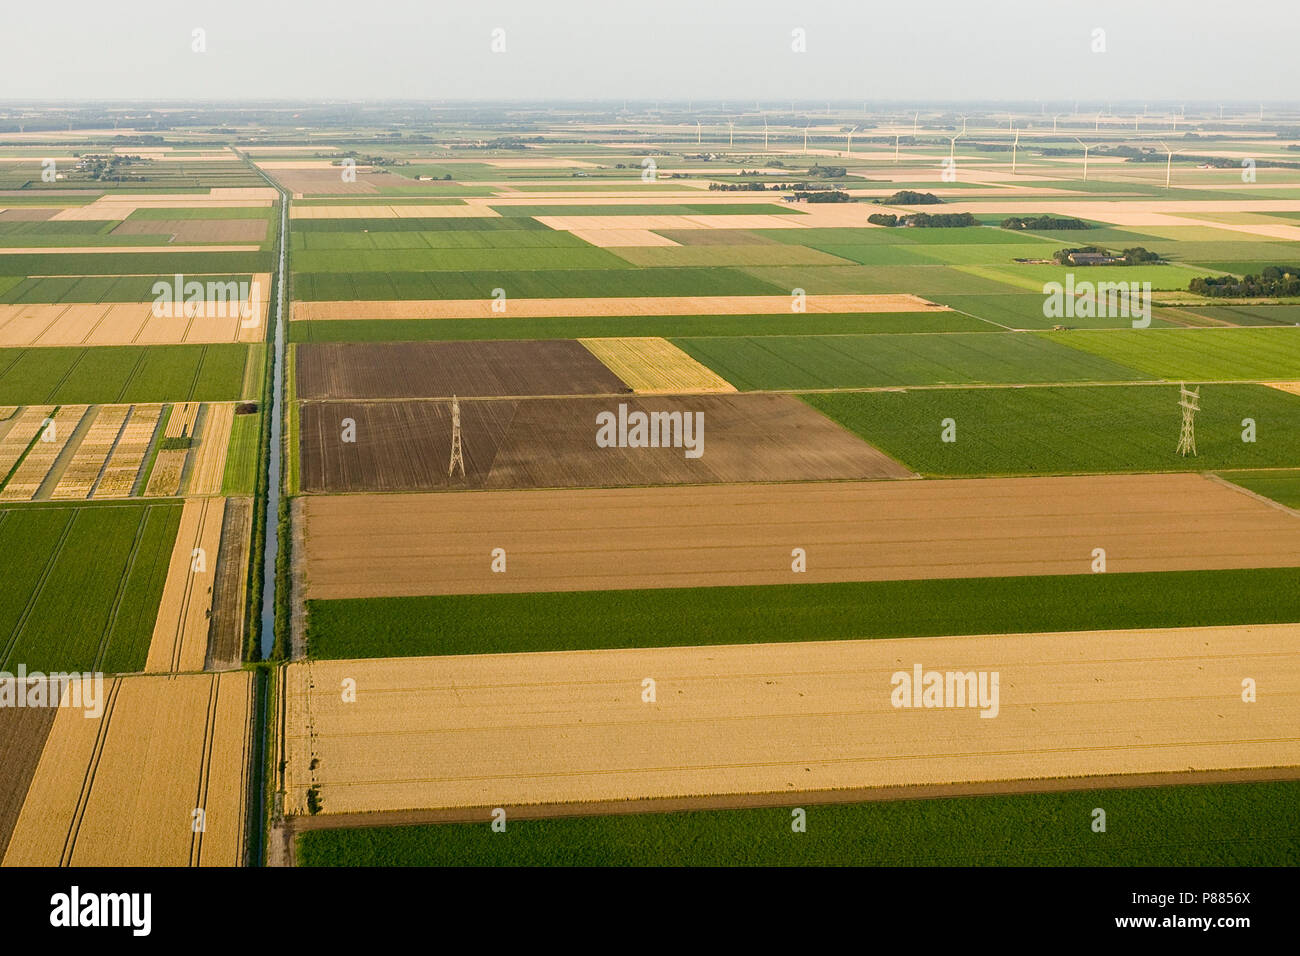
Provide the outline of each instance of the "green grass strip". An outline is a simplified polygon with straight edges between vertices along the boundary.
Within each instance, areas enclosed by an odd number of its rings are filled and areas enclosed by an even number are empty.
[[[510,822],[506,833],[495,833],[484,823],[307,831],[298,837],[298,863],[305,866],[828,866],[1292,866],[1300,855],[1300,822],[1291,810],[1300,800],[1300,782],[1279,782],[917,800],[806,807],[807,832],[794,833],[790,808],[705,811]],[[1092,811],[1099,806],[1106,811],[1106,833],[1091,831]]]
[[[1300,568],[1078,575],[697,588],[324,600],[309,601],[309,655],[325,659],[731,644],[948,635],[1288,622],[1300,621]]]

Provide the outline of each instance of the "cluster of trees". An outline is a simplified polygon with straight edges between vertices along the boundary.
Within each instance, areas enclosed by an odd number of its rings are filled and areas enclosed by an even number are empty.
[[[1253,274],[1240,278],[1231,275],[1218,277],[1195,277],[1189,283],[1189,291],[1195,294],[1212,297],[1281,297],[1300,296],[1300,267],[1267,266],[1258,276]]]
[[[780,188],[779,184],[768,184],[761,182],[723,183],[714,182],[709,185],[709,189],[715,191],[765,191],[770,189],[774,190]]]
[[[825,166],[815,163],[808,171],[808,176],[815,178],[841,178],[847,175],[847,168],[843,166]]]
[[[875,200],[876,204],[899,205],[912,205],[941,204],[943,200],[931,193],[922,193],[909,190],[901,190],[888,197]]]
[[[77,164],[77,169],[82,177],[97,181],[115,182],[146,181],[146,177],[127,175],[126,168],[135,164],[145,164],[149,162],[135,155],[112,155],[108,156],[86,155]]]
[[[1056,230],[1080,230],[1092,228],[1086,221],[1076,218],[1057,218],[1050,216],[1028,217],[1013,217],[1005,218],[1001,223],[1001,227],[1005,229]]]
[[[822,190],[813,192],[803,191],[795,191],[795,198],[799,201],[814,203],[836,203],[852,201],[848,193],[836,190]]]
[[[1113,265],[1134,265],[1145,263],[1162,261],[1159,254],[1149,251],[1142,247],[1134,247],[1123,250],[1119,255],[1115,255],[1105,248],[1091,245],[1082,247],[1061,249],[1056,252],[1053,257],[1054,261],[1062,265],[1073,265],[1079,263],[1071,263],[1070,258],[1076,254],[1086,254],[1107,256],[1114,259]]]
[[[901,216],[890,214],[873,214],[868,217],[868,223],[890,227],[901,226],[946,228],[976,226],[979,222],[972,213],[937,214],[918,213]]]

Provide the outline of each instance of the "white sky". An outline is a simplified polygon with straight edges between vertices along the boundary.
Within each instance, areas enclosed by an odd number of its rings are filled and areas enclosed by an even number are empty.
[[[1300,1],[1256,0],[1236,4],[1203,0],[906,0],[884,3],[873,0],[464,0],[123,0],[63,0],[56,4],[12,2],[0,14],[0,100],[158,99],[584,99],[784,101],[938,100],[1290,102],[1300,88]],[[807,53],[791,52],[791,30],[806,29]],[[207,53],[191,52],[192,29],[206,29]],[[507,52],[490,52],[491,30],[505,29]],[[1106,30],[1106,53],[1091,53],[1092,30]]]

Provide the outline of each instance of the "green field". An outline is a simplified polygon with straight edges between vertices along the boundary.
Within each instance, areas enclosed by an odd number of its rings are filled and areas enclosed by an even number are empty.
[[[1219,476],[1238,485],[1293,509],[1300,510],[1300,469],[1282,469],[1273,471],[1237,472],[1228,471],[1218,472]]]
[[[4,254],[0,251],[0,274],[28,276],[143,275],[183,273],[187,275],[268,272],[273,268],[270,252],[180,252],[158,253],[94,253]]]
[[[766,282],[739,269],[679,268],[643,269],[625,269],[503,270],[448,272],[393,271],[389,272],[294,273],[294,298],[304,301],[405,299],[490,299],[495,288],[503,288],[509,298],[723,295],[789,295],[789,289]]]
[[[484,248],[304,250],[293,253],[293,266],[299,276],[314,273],[411,272],[434,272],[447,273],[500,271],[521,272],[548,270],[615,270],[632,268],[627,261],[603,249],[584,245],[580,246]]]
[[[143,669],[181,513],[180,503],[65,505],[31,505],[0,509],[0,572],[6,584],[0,595],[0,635],[4,640],[0,668],[12,672],[19,665],[46,672],[61,670],[128,672]]]
[[[1164,386],[1116,386],[915,390],[903,392],[828,393],[803,396],[808,403],[921,474],[946,476],[1183,471],[1222,468],[1279,467],[1300,462],[1300,396],[1256,385],[1206,385],[1201,387],[1201,409],[1196,418],[1197,457],[1181,457],[1176,453],[1181,423],[1178,385]],[[956,442],[941,442],[942,421],[951,418],[956,422]],[[1243,420],[1255,420],[1255,442],[1243,442]]]
[[[259,445],[261,413],[236,414],[233,419],[221,494],[228,496],[253,495],[255,486]]]
[[[1044,315],[1044,297],[1038,293],[1012,293],[1014,294],[958,295],[940,294],[932,297],[933,301],[1011,329],[1040,330],[1051,329],[1058,325],[1066,325],[1072,328],[1131,328],[1132,317],[1053,318]],[[1159,318],[1159,309],[1153,309],[1151,328],[1171,327],[1171,323]]]
[[[1300,381],[1300,328],[1209,328],[1204,329],[1131,329],[1119,331],[1077,331],[1061,335],[1054,340],[1144,372],[1149,376],[1176,381]]]
[[[1137,381],[1148,377],[1120,364],[1057,344],[1056,340],[1029,333],[986,332],[926,335],[822,336],[771,336],[760,338],[674,338],[677,345],[740,389],[810,389],[921,385],[998,383],[1019,384],[1086,381]]]
[[[305,342],[545,339],[636,336],[680,337],[692,336],[830,335],[923,332],[952,332],[988,330],[989,325],[974,318],[950,312],[923,313],[801,314],[703,316],[638,316],[447,319],[409,320],[377,319],[295,321],[289,324],[290,342]]]
[[[806,805],[806,833],[792,832],[790,807],[510,821],[503,834],[482,823],[306,831],[298,836],[298,864],[308,866],[768,866],[1290,866],[1300,857],[1300,825],[1291,810],[1300,799],[1300,782],[1274,782],[935,799],[836,805]],[[1106,832],[1092,832],[1093,809],[1106,810]]]
[[[312,657],[334,659],[829,640],[1250,623],[1279,623],[1300,620],[1300,568],[989,578],[762,586],[535,593],[309,601],[308,648]]]
[[[13,405],[36,404],[84,404],[189,401],[232,401],[240,398],[248,346],[240,344],[0,349],[0,403]]]
[[[170,289],[174,279],[173,275],[135,275],[127,276],[90,275],[82,276],[0,277],[0,303],[86,303],[109,302],[150,302],[154,300],[153,286],[157,282],[165,282]],[[201,275],[191,272],[187,277],[203,281],[247,283],[251,281],[251,274],[235,274]],[[6,287],[5,282],[11,280],[12,284]]]

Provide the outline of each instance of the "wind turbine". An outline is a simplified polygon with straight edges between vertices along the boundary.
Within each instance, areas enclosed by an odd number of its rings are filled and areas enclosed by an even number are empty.
[[[1057,131],[1057,121],[1060,114],[1053,115],[1053,133],[1055,134]]]
[[[1167,153],[1167,164],[1166,185],[1166,189],[1171,188],[1171,177],[1172,157],[1173,153],[1165,143],[1161,142],[1161,147],[1165,149]]]
[[[919,117],[919,111],[914,113],[913,132],[913,136],[916,136],[918,132],[918,128],[917,124]]]
[[[809,127],[807,124],[805,127],[804,144],[803,153],[807,156],[808,148],[808,133]]]
[[[768,149],[768,123],[765,113],[764,115],[764,151],[766,152]]]
[[[955,159],[955,143],[957,139],[964,135],[964,129],[963,132],[950,137],[950,160]]]
[[[967,130],[967,116],[962,114],[962,126],[961,135],[965,135]]]
[[[851,145],[853,133],[855,132],[858,127],[855,126],[848,132],[847,137],[846,154],[851,156]]]
[[[1134,124],[1135,126],[1135,132],[1139,132],[1139,117],[1135,114]]]
[[[1087,168],[1089,151],[1091,147],[1080,139],[1076,137],[1076,141],[1084,148],[1083,178],[1086,183],[1087,180]]]
[[[1018,128],[1015,132],[1015,137],[1013,143],[1013,153],[1012,174],[1015,176],[1017,164],[1017,151],[1019,136],[1019,131]]]
[[[734,125],[735,125],[734,121],[728,121],[729,129],[729,148],[734,148]]]
[[[895,160],[895,164],[899,164],[899,146],[901,134],[896,131],[896,139]]]
[[[697,120],[697,145],[700,145],[702,141],[702,129],[701,124],[699,120]]]

